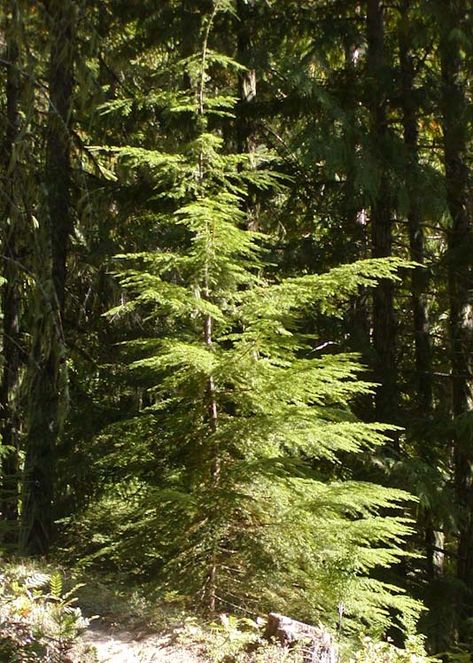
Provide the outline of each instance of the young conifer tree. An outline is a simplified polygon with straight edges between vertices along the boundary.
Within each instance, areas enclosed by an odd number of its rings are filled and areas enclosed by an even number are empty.
[[[254,611],[269,609],[286,611],[297,617],[335,624],[338,604],[344,603],[347,627],[360,628],[363,622],[378,630],[388,626],[393,607],[412,615],[419,606],[396,588],[374,577],[373,570],[399,562],[403,554],[401,546],[410,526],[399,514],[409,496],[401,491],[349,479],[349,471],[339,472],[341,455],[366,453],[385,442],[386,426],[358,422],[348,406],[353,397],[371,392],[373,386],[362,380],[356,356],[345,354],[316,355],[301,331],[301,316],[312,308],[338,316],[342,305],[362,287],[374,286],[380,278],[394,278],[399,262],[393,259],[367,260],[337,268],[324,275],[306,275],[276,282],[267,276],[266,236],[249,229],[244,209],[247,187],[278,190],[280,181],[267,154],[228,154],[218,130],[212,130],[215,118],[230,115],[235,99],[212,91],[212,74],[222,67],[238,69],[238,64],[209,49],[212,23],[218,11],[231,11],[231,4],[217,1],[202,30],[202,52],[182,62],[192,89],[175,95],[167,113],[185,113],[193,117],[192,138],[172,154],[130,146],[111,150],[120,163],[153,174],[163,211],[152,220],[173,238],[145,251],[119,256],[118,278],[124,292],[123,303],[109,314],[115,318],[139,311],[156,328],[156,336],[132,342],[131,351],[140,356],[130,366],[146,379],[153,402],[147,409],[157,419],[168,455],[159,487],[149,488],[145,512],[155,514],[163,573],[170,586],[201,600],[210,611],[235,607]]]

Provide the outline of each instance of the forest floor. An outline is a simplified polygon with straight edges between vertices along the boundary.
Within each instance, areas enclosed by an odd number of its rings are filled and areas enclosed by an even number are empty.
[[[206,659],[191,649],[174,642],[172,637],[168,635],[137,632],[109,626],[96,621],[92,623],[83,636],[84,644],[93,646],[97,654],[98,663],[206,663]]]
[[[90,621],[89,626],[80,638],[82,642],[75,657],[76,663],[90,662],[107,663],[209,663],[210,659],[204,652],[206,647],[200,634],[207,633],[207,627],[179,604],[163,603],[149,587],[145,590],[125,583],[112,582],[100,576],[75,577],[81,583],[76,594],[83,613]],[[85,651],[95,649],[96,659],[91,651],[87,657],[80,653],[84,646]]]

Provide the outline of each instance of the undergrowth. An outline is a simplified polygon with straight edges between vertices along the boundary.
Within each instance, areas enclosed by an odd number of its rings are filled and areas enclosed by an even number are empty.
[[[43,564],[4,562],[0,574],[0,662],[5,663],[32,663],[40,661],[47,663],[92,663],[97,660],[93,649],[82,644],[80,635],[89,625],[91,618],[98,613],[104,625],[117,629],[140,633],[167,635],[170,643],[196,653],[200,659],[209,663],[304,663],[304,653],[301,646],[289,648],[264,639],[265,619],[233,616],[225,612],[212,622],[187,608],[185,598],[176,593],[135,586],[124,577],[99,578],[89,574],[82,577],[70,571],[64,573]],[[420,637],[408,638],[404,649],[399,649],[389,642],[364,637],[359,642],[340,642],[340,663],[429,663]]]
[[[81,605],[87,614],[99,613],[105,622],[130,631],[165,634],[171,643],[197,653],[201,659],[209,663],[304,663],[303,651],[299,648],[282,647],[279,643],[267,641],[264,637],[266,621],[263,617],[250,618],[224,613],[212,621],[190,609],[186,597],[171,591],[164,591],[150,585],[146,586],[133,584],[125,576],[95,577],[88,571],[85,586],[81,587],[78,593]],[[366,637],[356,640],[345,640],[339,643],[340,663],[432,663],[425,651],[423,638],[419,636],[407,637],[404,649],[396,647],[390,642]]]
[[[256,620],[226,615],[221,615],[219,622],[204,625],[194,618],[188,618],[178,632],[178,640],[183,644],[198,643],[210,663],[304,663],[309,660],[302,642],[292,647],[284,647],[273,641],[268,642],[264,637],[265,619]],[[429,663],[434,663],[434,659],[428,657],[424,649],[423,638],[416,637],[408,638],[404,649],[396,647],[389,641],[377,641],[365,636],[359,642],[340,643],[338,663]]]
[[[20,663],[27,662],[60,663],[73,660],[83,663],[95,661],[95,654],[82,645],[79,635],[89,626],[89,619],[85,618],[77,605],[76,592],[80,588],[78,585],[67,587],[61,572],[31,563],[12,563],[3,562],[0,574],[0,662],[5,663]]]

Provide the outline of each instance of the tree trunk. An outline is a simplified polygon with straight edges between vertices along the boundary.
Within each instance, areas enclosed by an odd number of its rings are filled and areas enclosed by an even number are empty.
[[[70,132],[73,80],[73,57],[74,3],[70,0],[48,0],[47,4],[51,23],[50,33],[51,41],[49,76],[50,105],[49,114],[46,165],[46,177],[52,257],[52,279],[60,314],[63,316],[66,279],[66,262],[70,237],[72,230],[72,219],[70,211],[71,174],[70,155]]]
[[[384,70],[386,66],[384,48],[384,18],[381,0],[367,0],[367,36],[368,98],[371,125],[370,129],[372,149],[374,149],[380,172],[378,186],[371,208],[371,237],[373,258],[392,256],[392,214],[387,167],[386,143],[388,138],[386,99],[383,83]],[[389,280],[382,280],[373,292],[373,342],[375,353],[375,380],[381,384],[377,390],[375,404],[375,415],[377,420],[396,423],[398,419],[398,394],[395,351],[396,331],[393,296],[393,283]]]
[[[359,137],[351,122],[346,135],[351,157],[348,163],[345,191],[345,212],[349,234],[343,261],[346,262],[368,258],[370,254],[370,240],[368,235],[367,222],[368,215],[360,196],[357,184],[357,155],[360,150],[360,144]],[[370,337],[371,319],[371,310],[368,292],[366,288],[360,288],[359,294],[352,299],[348,319],[348,325],[350,336],[350,347],[361,355],[364,361],[369,365],[371,353],[371,341]],[[355,117],[359,101],[355,92],[357,79],[360,73],[357,67],[359,55],[359,43],[355,40],[354,35],[347,35],[344,41],[344,54],[346,78],[344,82],[344,88],[354,92],[344,95],[345,102],[344,109],[350,116]],[[365,416],[372,410],[371,398],[368,394],[356,400],[360,403],[359,411]],[[355,10],[357,15],[361,12],[358,5]]]
[[[411,28],[409,22],[409,15],[411,0],[403,0],[401,8],[401,25],[399,43],[401,74],[401,101],[403,117],[403,130],[408,159],[406,177],[409,199],[408,225],[410,256],[412,260],[422,265],[425,261],[424,250],[424,235],[417,183],[418,177],[418,145],[417,108],[414,85],[414,69],[410,45]],[[415,344],[415,361],[420,412],[423,416],[431,414],[433,405],[432,384],[432,363],[427,296],[428,284],[428,273],[425,269],[420,268],[412,270],[411,287]]]
[[[461,6],[453,0],[447,0],[442,5],[440,16],[440,52],[442,76],[442,98],[445,172],[448,205],[451,219],[451,224],[448,239],[448,272],[450,319],[450,340],[452,383],[452,412],[455,424],[454,446],[455,480],[456,497],[459,510],[457,576],[468,592],[473,585],[473,449],[471,445],[471,424],[464,420],[465,414],[471,413],[473,406],[472,374],[473,370],[473,286],[471,253],[472,247],[471,216],[472,212],[469,187],[468,156],[468,110],[462,78],[462,59],[459,38],[454,32],[461,28]],[[472,600],[463,603],[460,618],[470,618],[473,614]]]
[[[199,45],[199,40],[201,27],[201,13],[200,0],[181,0],[180,7],[180,54],[183,59],[189,58],[197,52]],[[192,81],[186,69],[183,76],[182,84],[183,90],[188,90],[192,88]],[[195,126],[192,130],[195,131]],[[191,126],[193,124],[191,119]]]
[[[215,439],[218,429],[218,408],[215,383],[212,374],[208,379],[205,397],[208,414],[208,427],[211,439],[209,450],[210,462],[210,486],[213,491],[217,492],[220,486],[221,476],[221,464],[220,451],[218,443]],[[219,564],[219,541],[216,537],[213,542],[208,581],[208,589],[207,594],[209,611],[215,614],[217,603],[217,591]],[[213,343],[213,322],[212,317],[208,315],[204,321],[204,341],[209,351],[212,347]],[[211,297],[209,285],[209,274],[206,272],[205,293],[205,297],[207,301],[211,301]]]
[[[61,430],[67,400],[66,363],[66,353],[63,324],[68,246],[72,225],[70,206],[71,174],[70,159],[70,131],[73,78],[73,37],[75,9],[73,0],[49,0],[45,3],[48,11],[50,43],[49,84],[50,105],[49,112],[45,180],[47,195],[47,203],[38,238],[40,250],[38,270],[37,314],[33,337],[28,400],[28,416],[25,457],[21,537],[21,549],[24,554],[47,554],[52,539],[54,515],[53,510],[56,446]]]
[[[321,626],[312,626],[277,613],[269,613],[267,624],[264,635],[265,639],[276,640],[282,645],[290,648],[296,645],[302,646],[303,663],[336,663],[339,659],[338,651],[332,634]]]
[[[2,374],[0,388],[1,444],[10,448],[8,454],[4,457],[0,474],[2,478],[0,511],[5,525],[4,542],[15,545],[17,538],[18,512],[18,473],[19,469],[18,456],[18,419],[15,401],[17,397],[21,359],[20,346],[20,289],[18,265],[19,220],[15,180],[16,167],[15,146],[18,137],[20,121],[19,108],[20,79],[18,70],[20,17],[17,0],[10,0],[7,7],[8,16],[5,33],[6,45],[5,57],[6,65],[6,128],[2,159],[2,163],[6,179],[4,189],[6,202],[3,211],[4,216],[2,232],[3,273],[5,282],[2,288],[2,308],[3,318],[2,341]]]
[[[399,37],[399,45],[401,84],[401,108],[403,116],[403,132],[407,155],[406,182],[409,200],[409,210],[407,214],[410,258],[421,265],[425,263],[424,247],[425,243],[418,189],[418,146],[417,105],[415,95],[415,76],[411,48],[412,28],[410,24],[410,13],[412,0],[403,0],[401,7],[401,17]],[[411,271],[411,294],[413,317],[418,418],[425,420],[431,416],[433,411],[432,356],[427,295],[429,278],[426,270],[421,267]],[[443,559],[438,550],[438,544],[443,540],[439,532],[435,530],[432,514],[427,511],[424,522],[427,562],[427,576],[430,582],[443,574]],[[421,453],[424,461],[434,465],[435,461],[429,449],[422,448]]]
[[[237,0],[237,61],[247,68],[240,72],[238,78],[240,109],[248,104],[254,103],[256,99],[256,72],[253,60],[252,47],[251,27],[254,21],[255,4],[253,0],[249,1]],[[251,153],[253,148],[252,141],[254,134],[254,120],[248,118],[247,113],[239,111],[237,118],[237,132],[238,152],[243,153]]]
[[[256,142],[257,134],[254,117],[247,112],[249,105],[254,104],[256,100],[257,88],[257,78],[254,58],[252,30],[254,26],[256,17],[255,10],[255,0],[246,1],[237,0],[237,19],[236,23],[237,37],[237,61],[245,66],[245,70],[238,72],[238,91],[239,103],[237,107],[236,125],[237,143],[237,151],[241,154],[247,154],[254,164],[254,156],[256,149]],[[249,185],[245,205],[248,221],[248,227],[252,230],[258,230],[259,208],[257,190]]]
[[[210,375],[207,380],[206,391],[204,395],[204,407],[207,411],[207,418],[210,440],[208,447],[210,466],[209,486],[211,490],[217,492],[220,486],[221,464],[220,451],[218,442],[215,438],[218,428],[218,409],[214,377]],[[199,103],[199,121],[198,126],[202,127],[205,122],[205,86],[208,46],[210,33],[218,8],[215,4],[213,10],[208,19],[202,44],[201,71],[198,93]],[[217,589],[219,566],[219,542],[218,537],[214,535],[208,576],[208,585],[205,592],[207,606],[211,613],[216,612],[217,598]],[[211,315],[206,315],[203,322],[203,340],[209,351],[213,344],[213,320]],[[203,288],[205,300],[210,302],[212,298],[210,283],[209,265],[206,261]],[[202,188],[205,176],[204,155],[201,150],[198,161],[198,181]]]

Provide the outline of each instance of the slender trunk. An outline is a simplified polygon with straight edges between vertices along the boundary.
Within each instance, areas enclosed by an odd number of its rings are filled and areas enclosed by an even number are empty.
[[[349,145],[351,157],[348,163],[345,191],[345,213],[347,221],[349,236],[346,246],[345,262],[368,258],[370,251],[367,229],[367,212],[363,205],[356,185],[357,175],[357,155],[360,149],[359,137],[351,122],[347,128],[346,140]],[[350,338],[350,345],[353,350],[361,354],[364,360],[369,364],[370,350],[370,314],[369,297],[366,288],[360,288],[359,294],[352,299],[348,319]],[[355,97],[356,81],[359,74],[357,67],[359,55],[359,45],[351,35],[346,37],[344,44],[345,70],[346,71],[345,88],[354,91],[344,97],[345,101],[344,109],[350,116],[355,117],[359,100]],[[358,409],[366,416],[371,409],[371,397],[366,395],[357,399]],[[359,14],[361,8],[357,7],[355,13]]]
[[[447,199],[451,220],[448,242],[448,273],[450,316],[450,339],[452,382],[452,413],[456,423],[454,442],[455,481],[456,497],[459,510],[457,576],[467,589],[473,587],[473,452],[469,427],[461,424],[459,418],[473,410],[473,279],[471,253],[472,238],[471,221],[472,209],[470,199],[468,165],[468,107],[462,80],[462,65],[461,44],[455,33],[461,26],[460,6],[457,2],[449,0],[444,2],[440,26],[440,52],[442,76],[444,155]],[[470,618],[473,614],[472,605],[461,607],[461,618]]]
[[[386,144],[388,137],[387,112],[387,103],[383,83],[385,73],[384,24],[383,8],[380,0],[367,0],[367,39],[368,47],[367,58],[369,89],[369,103],[372,145],[377,157],[380,173],[377,192],[371,207],[371,237],[373,258],[392,256],[392,211],[390,201],[389,179],[387,168]],[[394,292],[392,280],[382,280],[373,292],[373,341],[375,353],[375,378],[380,384],[377,390],[375,403],[376,417],[379,421],[396,422],[398,418],[398,395],[395,348],[396,338],[396,328],[393,296]]]
[[[252,160],[256,149],[256,132],[254,118],[247,115],[247,108],[249,104],[254,104],[256,100],[257,88],[257,81],[255,65],[253,55],[253,43],[251,31],[255,20],[255,0],[246,1],[237,0],[237,61],[245,66],[245,70],[239,72],[238,81],[238,88],[239,104],[237,110],[236,128],[237,138],[237,151],[241,154],[248,154]],[[258,226],[259,209],[256,190],[249,187],[246,202],[246,209],[248,217],[248,225],[250,229],[257,230]]]
[[[210,612],[214,613],[216,609],[217,598],[216,594],[217,590],[218,572],[218,556],[219,542],[215,539],[210,564],[209,578],[208,599],[208,605]],[[210,434],[213,438],[218,431],[218,411],[214,378],[210,375],[207,385],[207,402]],[[217,490],[220,484],[221,464],[219,450],[216,441],[213,441],[211,451],[211,475],[210,480],[212,489]],[[205,343],[209,349],[212,345],[212,318],[207,315],[204,325],[204,335]],[[207,289],[207,297],[210,296]]]
[[[418,162],[418,143],[417,110],[414,86],[414,69],[410,45],[410,36],[409,15],[411,0],[404,0],[401,7],[402,17],[399,44],[401,75],[403,126],[404,140],[407,150],[408,160],[406,174],[409,198],[408,226],[410,253],[411,259],[422,265],[425,261],[424,248],[425,244],[417,182]],[[429,330],[429,318],[427,298],[428,284],[428,271],[422,268],[412,270],[411,287],[415,341],[415,361],[420,412],[424,415],[431,414],[433,405],[432,384],[432,368],[431,345]]]
[[[403,116],[403,132],[407,155],[406,181],[409,199],[409,209],[407,217],[410,253],[410,258],[421,265],[425,262],[425,241],[418,190],[418,145],[417,106],[415,98],[415,76],[411,48],[412,29],[410,25],[410,12],[412,0],[403,0],[401,7],[401,19],[399,37],[399,47],[401,82],[401,108]],[[432,415],[433,405],[432,372],[432,356],[427,295],[428,287],[428,272],[421,267],[413,270],[411,274],[411,293],[413,316],[415,360],[419,417],[426,419]],[[435,529],[432,514],[427,510],[424,521],[425,540],[427,561],[427,577],[431,581],[443,574],[443,559],[439,552],[439,544],[444,540]],[[425,461],[434,464],[435,460],[427,448],[421,451]]]
[[[18,511],[18,472],[19,468],[18,455],[18,417],[15,402],[17,396],[21,361],[20,344],[20,288],[18,266],[19,220],[15,182],[16,163],[15,146],[18,137],[20,121],[19,108],[20,79],[18,70],[19,50],[19,32],[20,18],[17,0],[10,0],[7,7],[9,15],[5,31],[6,45],[6,128],[2,159],[2,163],[6,179],[4,188],[6,203],[3,211],[4,215],[2,235],[3,275],[5,282],[2,288],[2,311],[3,315],[2,346],[3,363],[0,388],[1,444],[10,448],[8,454],[3,460],[1,471],[2,487],[0,510],[6,527],[3,539],[6,543],[15,544],[17,539]]]
[[[212,491],[217,491],[220,485],[221,465],[220,451],[218,442],[215,438],[218,428],[218,409],[214,377],[210,375],[207,381],[206,396],[207,415],[211,440],[209,446],[210,468],[209,486]],[[205,105],[205,85],[209,36],[217,11],[218,6],[214,5],[213,10],[208,18],[202,45],[201,68],[198,92],[198,129],[202,130],[206,128]],[[209,609],[212,613],[216,612],[219,559],[219,539],[216,534],[213,540],[208,579],[207,600]],[[210,314],[204,317],[203,334],[205,344],[210,351],[213,343],[213,320]],[[206,261],[204,283],[204,296],[207,301],[212,301],[210,282],[209,266]],[[205,176],[204,155],[201,151],[198,161],[198,177],[203,191],[203,185]],[[211,235],[211,229],[207,227],[207,233]]]
[[[238,0],[237,5],[237,61],[245,66],[245,70],[239,72],[238,80],[240,107],[240,111],[237,117],[237,130],[238,152],[243,153],[250,153],[252,150],[252,138],[254,134],[253,122],[247,116],[244,111],[244,106],[255,102],[256,98],[256,72],[252,55],[253,48],[250,30],[254,19],[254,0],[247,2],[242,0]]]
[[[73,34],[75,9],[73,0],[49,0],[46,4],[50,20],[49,110],[45,180],[47,195],[47,206],[37,240],[41,251],[38,275],[37,316],[33,336],[28,399],[29,405],[24,475],[21,537],[20,542],[22,551],[27,554],[47,554],[52,539],[54,515],[53,507],[56,448],[62,425],[66,403],[66,351],[63,330],[63,316],[65,299],[66,267],[69,240],[72,226],[70,207],[71,173],[70,160],[70,130],[73,78]]]
[[[436,529],[432,525],[425,528],[425,539],[427,570],[427,577],[430,582],[444,575],[445,553],[445,536],[443,532]]]
[[[180,7],[180,56],[184,59],[188,58],[195,54],[199,47],[199,42],[201,23],[201,16],[198,10],[200,2],[197,0],[181,0]],[[185,70],[182,81],[182,89],[187,90],[192,89],[192,81],[187,70]],[[195,130],[195,126],[187,129],[190,137]],[[190,118],[190,124],[192,125],[192,118]]]

